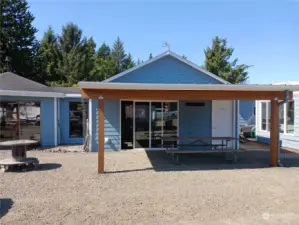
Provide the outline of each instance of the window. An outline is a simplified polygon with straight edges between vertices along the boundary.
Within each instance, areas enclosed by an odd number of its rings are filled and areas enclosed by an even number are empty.
[[[286,120],[287,120],[286,127],[286,133],[294,133],[294,101],[289,101],[286,105],[286,113],[287,111],[286,116],[287,117]]]
[[[280,133],[284,133],[284,104],[283,104],[279,106],[279,129]]]
[[[0,141],[14,140],[17,139],[35,140],[40,141],[40,101],[12,101],[14,102],[0,101]]]
[[[84,136],[84,127],[86,127],[86,123],[87,113],[88,106],[87,103],[75,102],[70,102],[69,109],[69,136],[72,138],[79,138]]]
[[[261,110],[262,114],[261,112],[262,117],[261,124],[261,130],[266,131],[270,131],[270,120],[271,114],[270,116],[271,111],[270,107],[270,102],[262,102],[261,105]]]
[[[294,101],[289,101],[285,104],[283,104],[279,106],[279,129],[280,133],[285,134],[287,133],[290,134],[294,133]],[[269,102],[261,102],[261,130],[264,131],[270,131],[271,127],[270,121],[271,115],[271,103]]]

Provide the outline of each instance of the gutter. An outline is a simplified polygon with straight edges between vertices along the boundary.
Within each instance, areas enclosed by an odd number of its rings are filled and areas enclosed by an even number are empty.
[[[279,112],[278,113],[278,156],[277,163],[279,167],[283,167],[283,165],[280,160],[280,130],[279,132],[280,128],[279,117]],[[286,103],[287,101],[288,103],[289,97],[289,90],[285,90],[285,99],[278,103],[278,111],[279,109],[279,107]]]

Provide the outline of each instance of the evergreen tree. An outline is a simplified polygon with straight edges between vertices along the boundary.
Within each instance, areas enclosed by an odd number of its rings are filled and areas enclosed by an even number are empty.
[[[93,70],[86,68],[91,67],[87,61],[92,58],[90,55],[94,54],[94,50],[95,44],[93,40],[88,41],[84,38],[82,40],[82,31],[76,24],[70,23],[63,27],[61,36],[59,38],[59,48],[61,57],[58,63],[57,69],[57,73],[60,78],[58,82],[51,83],[51,85],[69,85],[71,86],[81,80],[81,79],[88,80],[88,78],[89,74],[85,74],[87,70]]]
[[[60,47],[62,51],[66,53],[70,53],[74,47],[75,48],[78,47],[81,43],[82,35],[82,31],[76,24],[72,23],[68,23],[67,25],[62,27],[62,33],[60,37],[59,36]]]
[[[248,69],[250,66],[243,64],[238,65],[238,57],[232,61],[229,61],[234,51],[234,49],[230,47],[227,47],[227,40],[216,37],[213,41],[212,48],[209,47],[204,51],[205,55],[205,69],[214,74],[233,84],[246,82],[248,78]]]
[[[132,60],[132,55],[129,53],[125,59],[124,64],[124,70],[129,69],[135,66],[135,63],[133,59]]]
[[[117,66],[113,56],[112,55],[109,46],[104,43],[103,43],[98,50],[95,59],[95,65],[92,72],[91,73],[91,78],[89,79],[96,81],[101,81],[106,79],[116,74]]]
[[[118,39],[114,42],[112,50],[112,55],[114,59],[116,62],[116,69],[117,73],[119,73],[125,70],[125,66],[124,65],[126,57],[125,51],[124,49],[124,45],[122,41],[121,41],[119,37],[116,38]]]
[[[110,55],[111,53],[110,47],[104,43],[103,43],[98,50],[97,55],[99,57],[106,57]]]
[[[61,80],[59,76],[57,74],[57,68],[60,57],[60,52],[59,52],[57,40],[58,38],[54,31],[50,26],[46,32],[45,32],[43,37],[40,43],[40,46],[38,52],[38,59],[40,63],[40,69],[41,79],[44,83],[46,82],[57,81]]]
[[[14,72],[22,76],[26,77],[30,79],[37,80],[34,68],[34,64],[36,53],[38,43],[35,38],[35,34],[38,30],[31,24],[34,20],[34,16],[30,13],[28,4],[26,0],[1,0],[0,3],[0,65],[0,71],[4,71],[9,70]]]

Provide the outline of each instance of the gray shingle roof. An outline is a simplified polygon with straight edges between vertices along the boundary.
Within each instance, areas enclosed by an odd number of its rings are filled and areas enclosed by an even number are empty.
[[[10,72],[6,72],[1,74],[0,75],[0,90],[6,90],[25,91],[29,91],[50,92],[55,92],[69,94],[80,94],[80,88],[64,87],[50,87],[28,79]]]

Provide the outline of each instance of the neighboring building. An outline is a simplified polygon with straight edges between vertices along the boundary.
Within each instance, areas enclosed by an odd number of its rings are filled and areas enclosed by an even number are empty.
[[[10,72],[0,74],[0,141],[19,139],[34,139],[39,141],[42,147],[51,147],[60,144],[79,144],[83,143],[83,124],[84,112],[82,107],[84,102],[86,112],[87,108],[87,102],[81,99],[81,92],[79,88],[71,88],[49,87],[38,83],[17,75]]]
[[[289,101],[281,106],[280,105],[279,112],[279,126],[281,146],[295,149],[299,149],[299,92],[293,92],[293,100]],[[256,132],[257,140],[269,144],[270,128],[271,127],[270,120],[270,115],[271,117],[270,111],[271,105],[269,101],[256,101]],[[299,85],[299,82],[287,82],[285,83],[273,83],[273,85]]]

